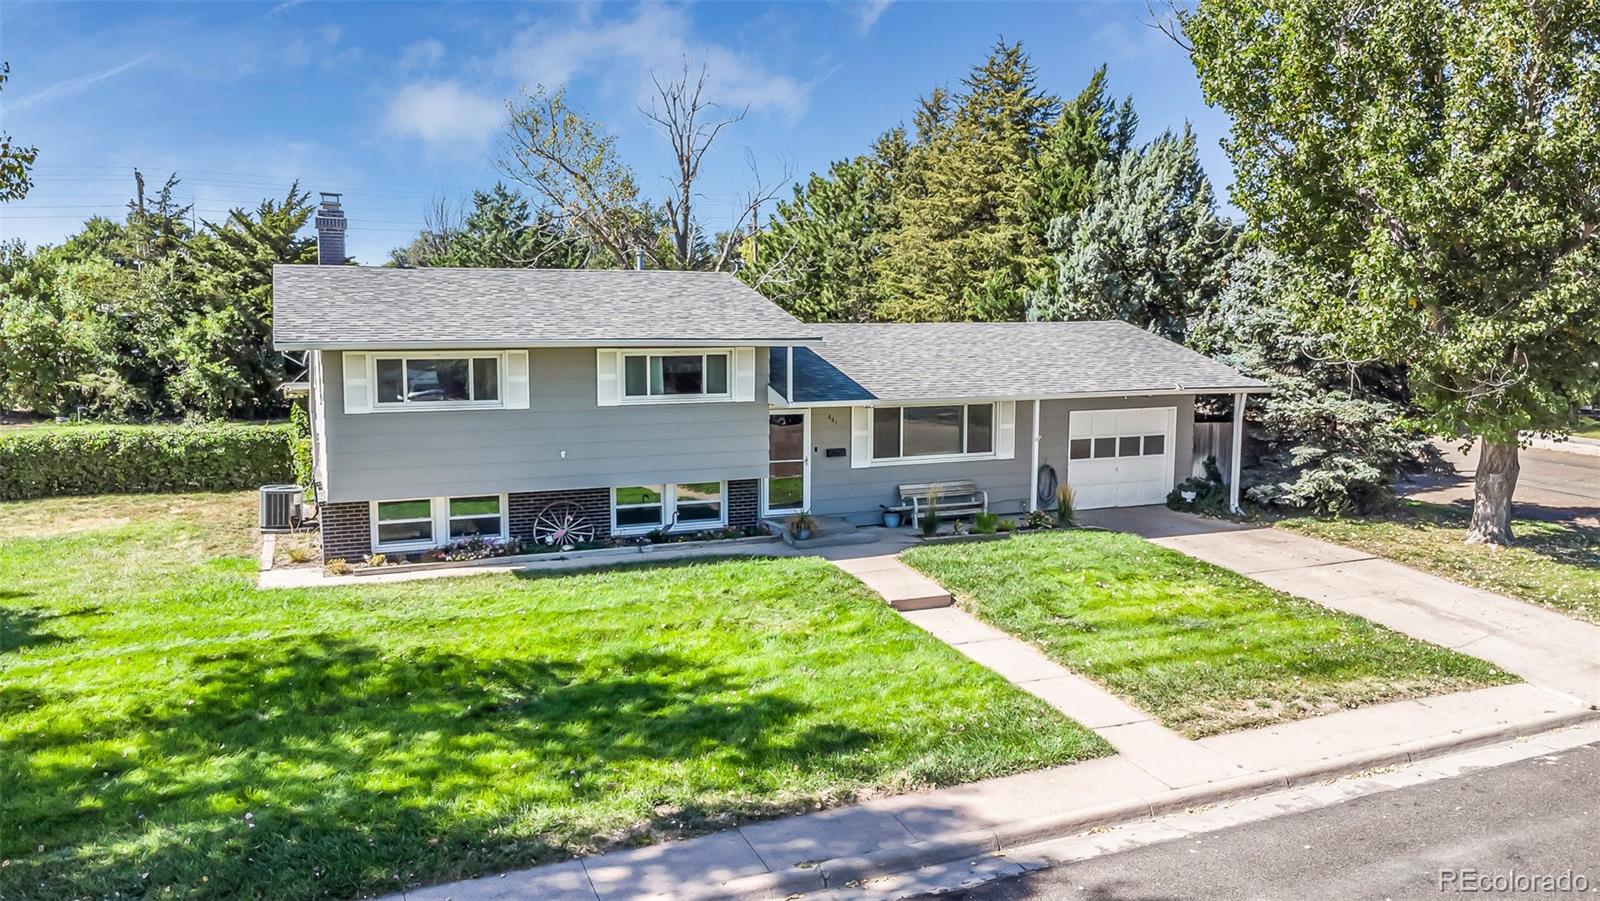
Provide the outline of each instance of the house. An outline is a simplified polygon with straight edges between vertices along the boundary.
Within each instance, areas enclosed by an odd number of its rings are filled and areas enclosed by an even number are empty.
[[[728,274],[688,272],[378,268],[344,265],[342,215],[336,195],[325,195],[318,217],[320,264],[274,267],[274,342],[281,351],[307,351],[314,462],[325,558],[355,559],[374,551],[413,551],[469,535],[527,536],[556,510],[602,538],[673,528],[739,527],[802,510],[859,523],[876,522],[904,484],[963,480],[977,483],[995,512],[1015,513],[1041,506],[1040,479],[1070,482],[1082,507],[1156,504],[1191,470],[1195,396],[1217,393],[1247,394],[1265,387],[1229,367],[1124,323],[808,324],[799,321]]]

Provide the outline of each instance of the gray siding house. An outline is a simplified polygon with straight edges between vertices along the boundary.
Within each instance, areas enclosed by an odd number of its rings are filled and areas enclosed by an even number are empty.
[[[274,267],[274,342],[279,349],[308,352],[314,463],[325,559],[433,547],[470,535],[526,537],[543,511],[556,506],[583,511],[601,538],[660,530],[739,527],[804,510],[865,525],[899,502],[901,484],[969,480],[987,493],[991,510],[1012,514],[1041,506],[1041,480],[1069,482],[1083,508],[1158,503],[1190,471],[1195,395],[1232,392],[1238,401],[1265,386],[1213,360],[1124,323],[809,324],[800,322],[730,275],[687,272],[377,268],[345,265],[340,248],[318,264]],[[343,215],[326,196],[318,217],[321,246],[342,248]]]

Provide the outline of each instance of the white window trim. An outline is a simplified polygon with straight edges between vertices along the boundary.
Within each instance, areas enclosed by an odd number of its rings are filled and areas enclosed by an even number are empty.
[[[370,407],[373,412],[420,412],[446,410],[506,410],[508,364],[506,351],[404,351],[395,353],[376,352],[367,354],[366,367],[371,402]],[[377,365],[379,360],[402,360],[402,377],[405,378],[404,361],[428,359],[473,359],[475,358],[496,358],[497,399],[490,401],[468,400],[415,401],[381,402],[377,399]]]
[[[921,403],[888,404],[869,408],[868,433],[868,466],[899,466],[999,459],[998,453],[1000,418],[999,403],[991,401],[987,403],[991,408],[991,423],[990,450],[986,452],[906,456],[882,458],[875,456],[876,431],[874,418],[878,409],[897,409],[960,406],[962,410],[962,441],[966,441],[968,407],[984,405],[984,402]],[[900,447],[904,451],[904,414],[900,418]]]
[[[498,497],[500,509],[500,529],[498,534],[480,536],[504,540],[508,538],[509,519],[508,494],[489,492],[457,495],[426,497],[400,497],[369,501],[370,542],[374,553],[407,552],[431,549],[448,545],[459,539],[451,539],[449,527],[451,519],[448,502],[452,498],[485,497]],[[378,536],[378,504],[417,500],[427,500],[430,506],[429,519],[432,525],[432,540],[423,542],[413,542],[380,543]],[[485,518],[482,516],[454,517],[457,518]]]
[[[676,348],[619,352],[618,371],[618,394],[622,405],[724,402],[732,402],[736,362],[733,348]],[[727,390],[721,393],[683,394],[662,394],[628,395],[627,390],[627,360],[633,357],[646,358],[646,387],[649,388],[649,358],[672,356],[698,356],[702,357],[702,381],[704,385],[706,368],[705,358],[711,355],[721,355],[727,359],[726,378]]]
[[[645,535],[655,531],[667,529],[674,521],[678,503],[677,491],[680,483],[667,483],[662,485],[661,510],[661,519],[658,523],[636,526],[619,526],[617,520],[618,505],[616,499],[617,486],[610,489],[611,534],[624,536]],[[718,481],[720,494],[719,519],[715,521],[708,520],[689,523],[678,523],[672,526],[674,530],[697,531],[726,528],[729,514],[728,481]],[[654,487],[641,484],[620,487]],[[651,505],[629,505],[634,506],[655,506]]]

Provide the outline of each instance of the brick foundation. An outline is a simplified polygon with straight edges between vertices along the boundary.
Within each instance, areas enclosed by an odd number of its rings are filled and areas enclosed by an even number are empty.
[[[605,541],[611,537],[611,493],[607,487],[546,492],[512,493],[508,495],[508,529],[511,537],[527,538],[532,536],[536,516],[554,502],[571,502],[581,508],[595,528],[595,541]],[[369,504],[365,502],[322,503],[319,508],[323,562],[340,557],[354,564],[372,552]],[[728,526],[742,528],[755,525],[759,519],[759,479],[728,481],[726,501]]]
[[[588,517],[595,529],[595,540],[602,541],[610,538],[610,490],[605,488],[523,493],[513,493],[508,496],[509,520],[509,532],[512,537],[523,538],[531,537],[537,515],[553,503],[567,501],[577,504]]]
[[[742,528],[755,525],[759,517],[759,505],[760,485],[759,480],[735,480],[727,482],[727,516],[728,526]]]
[[[324,503],[318,505],[323,563],[340,558],[352,563],[361,562],[371,551],[371,538],[369,504],[365,502],[346,502],[342,503]]]

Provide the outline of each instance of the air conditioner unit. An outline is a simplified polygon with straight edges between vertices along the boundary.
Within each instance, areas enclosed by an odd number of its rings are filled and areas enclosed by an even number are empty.
[[[300,485],[288,484],[262,486],[260,490],[259,505],[259,527],[262,532],[286,532],[292,530],[303,518],[304,489]]]

